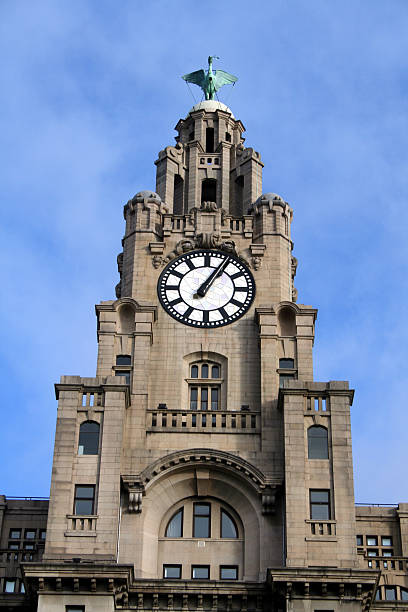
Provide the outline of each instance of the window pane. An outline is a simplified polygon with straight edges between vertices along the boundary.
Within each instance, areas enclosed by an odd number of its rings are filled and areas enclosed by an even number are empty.
[[[384,549],[386,550],[382,550],[382,556],[385,557],[392,557],[393,555],[393,551],[390,549]]]
[[[238,568],[235,566],[221,566],[220,569],[220,579],[225,580],[237,580],[238,576]]]
[[[237,538],[238,536],[236,526],[234,522],[227,512],[221,509],[221,538]]]
[[[131,356],[129,355],[118,355],[116,358],[116,365],[131,365]]]
[[[197,410],[198,396],[198,389],[196,388],[191,388],[190,395],[190,409],[193,410]]]
[[[7,593],[14,593],[16,580],[6,580],[5,582],[5,586],[4,591]]]
[[[21,537],[21,529],[11,529],[10,532],[10,539],[20,539]]]
[[[375,536],[367,536],[367,546],[377,546],[378,544],[378,538]]]
[[[385,587],[385,599],[389,601],[397,599],[396,598],[396,591],[395,587]]]
[[[201,410],[207,410],[208,408],[208,388],[202,388],[201,391]]]
[[[193,365],[191,368],[191,378],[198,378],[198,367],[197,365]]]
[[[94,487],[92,486],[83,486],[77,485],[76,488],[76,497],[78,498],[93,499],[94,495]]]
[[[211,391],[211,410],[218,410],[218,388],[212,388]]]
[[[41,539],[45,540],[46,538],[46,530],[44,529],[42,530],[40,530],[40,539]]]
[[[288,358],[283,358],[279,360],[279,368],[294,368],[294,359]]]
[[[18,550],[19,548],[19,544],[17,543],[13,543],[9,542],[8,548],[12,550]]]
[[[25,539],[35,539],[36,535],[36,531],[34,530],[26,530],[25,533]]]
[[[408,601],[408,590],[403,588],[400,589],[401,595],[401,600],[406,601]]]
[[[209,566],[192,566],[192,578],[195,579],[209,579]]]
[[[327,503],[329,499],[329,492],[325,490],[311,490],[310,493],[310,498],[312,502],[314,502]]]
[[[327,505],[320,505],[312,504],[311,509],[311,518],[315,520],[329,520],[329,510]]]
[[[209,517],[196,516],[194,519],[194,537],[199,538],[210,538],[210,524]]]
[[[357,546],[363,546],[363,536],[361,535],[357,535],[356,538],[356,542]]]
[[[208,378],[208,375],[209,369],[207,364],[203,364],[201,370],[201,377],[204,378]]]
[[[20,593],[25,593],[25,587],[23,582],[21,582],[20,585]]]
[[[220,376],[220,370],[219,366],[215,365],[213,366],[212,367],[212,378],[219,378]]]
[[[200,504],[196,503],[198,504],[194,504],[194,514],[197,515],[205,516],[209,516],[210,512],[210,505],[208,504]]]
[[[32,543],[24,543],[24,549],[27,550],[34,550],[34,544]]]
[[[92,515],[93,513],[93,500],[76,500],[75,505],[75,512],[73,512],[77,515]]]
[[[180,579],[181,577],[181,565],[164,565],[163,568],[163,576],[164,578],[173,579]]]
[[[321,426],[313,426],[308,429],[308,459],[328,459],[328,432],[326,428]]]
[[[367,555],[370,557],[374,557],[378,556],[378,550],[372,549],[371,550],[367,550]]]
[[[382,536],[381,540],[382,546],[392,546],[392,538],[389,536]]]
[[[165,536],[168,537],[178,538],[183,536],[183,509],[180,509],[170,520],[168,524],[166,529]]]

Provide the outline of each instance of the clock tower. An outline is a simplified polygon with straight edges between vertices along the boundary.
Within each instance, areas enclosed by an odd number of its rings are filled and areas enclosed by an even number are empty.
[[[25,576],[42,612],[95,612],[120,610],[244,610],[358,610],[369,607],[379,574],[374,570],[360,567],[357,555],[349,409],[354,395],[345,381],[316,382],[313,378],[313,347],[317,309],[298,303],[294,281],[297,264],[291,238],[292,208],[281,196],[262,190],[262,156],[243,141],[244,126],[228,107],[212,98],[195,105],[176,125],[176,142],[159,152],[155,190],[141,190],[124,206],[125,230],[118,265],[120,279],[115,298],[96,305],[98,352],[96,377],[63,376],[56,386],[58,414],[46,546],[42,563],[25,565]]]

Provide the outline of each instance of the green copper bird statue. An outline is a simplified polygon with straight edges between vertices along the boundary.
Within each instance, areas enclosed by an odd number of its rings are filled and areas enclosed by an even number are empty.
[[[203,69],[181,76],[186,81],[198,85],[203,90],[206,100],[213,100],[216,92],[225,84],[233,84],[238,80],[237,77],[222,70],[216,70],[213,72],[212,67],[213,59],[219,59],[219,56],[208,56],[208,62],[209,66],[206,74],[204,69]]]

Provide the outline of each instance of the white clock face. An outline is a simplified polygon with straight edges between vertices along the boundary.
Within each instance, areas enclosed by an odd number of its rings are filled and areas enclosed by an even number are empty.
[[[255,284],[252,274],[245,265],[236,257],[220,251],[204,250],[198,250],[184,254],[170,262],[161,274],[158,283],[158,296],[163,307],[172,317],[181,322],[192,326],[209,328],[222,326],[233,322],[247,312],[255,296]]]

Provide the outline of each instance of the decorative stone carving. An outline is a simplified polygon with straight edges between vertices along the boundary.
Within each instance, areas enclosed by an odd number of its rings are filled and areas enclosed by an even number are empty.
[[[163,258],[159,255],[154,255],[152,258],[152,264],[155,269],[157,269],[161,266],[163,262]]]
[[[153,257],[153,265],[158,268],[159,266],[167,263],[176,257],[184,253],[198,248],[209,249],[217,249],[234,255],[245,261],[244,258],[237,253],[234,241],[230,240],[222,241],[220,233],[214,232],[210,232],[208,233],[201,233],[190,239],[184,239],[178,242],[173,250],[164,258],[157,256]]]
[[[255,271],[259,270],[262,264],[262,260],[261,257],[257,256],[256,256],[252,258],[252,264]]]
[[[128,607],[129,602],[129,598],[126,585],[122,585],[122,586],[116,588],[115,597],[115,604],[124,607]]]
[[[276,487],[272,488],[273,487],[267,487],[262,493],[262,514],[267,515],[271,515],[275,514],[276,510]]]
[[[141,488],[133,488],[129,487],[129,496],[128,509],[130,513],[140,513],[142,510],[142,497],[143,493]]]
[[[216,212],[218,207],[217,206],[216,202],[206,201],[207,202],[202,202],[199,208],[201,211],[208,212]]]

